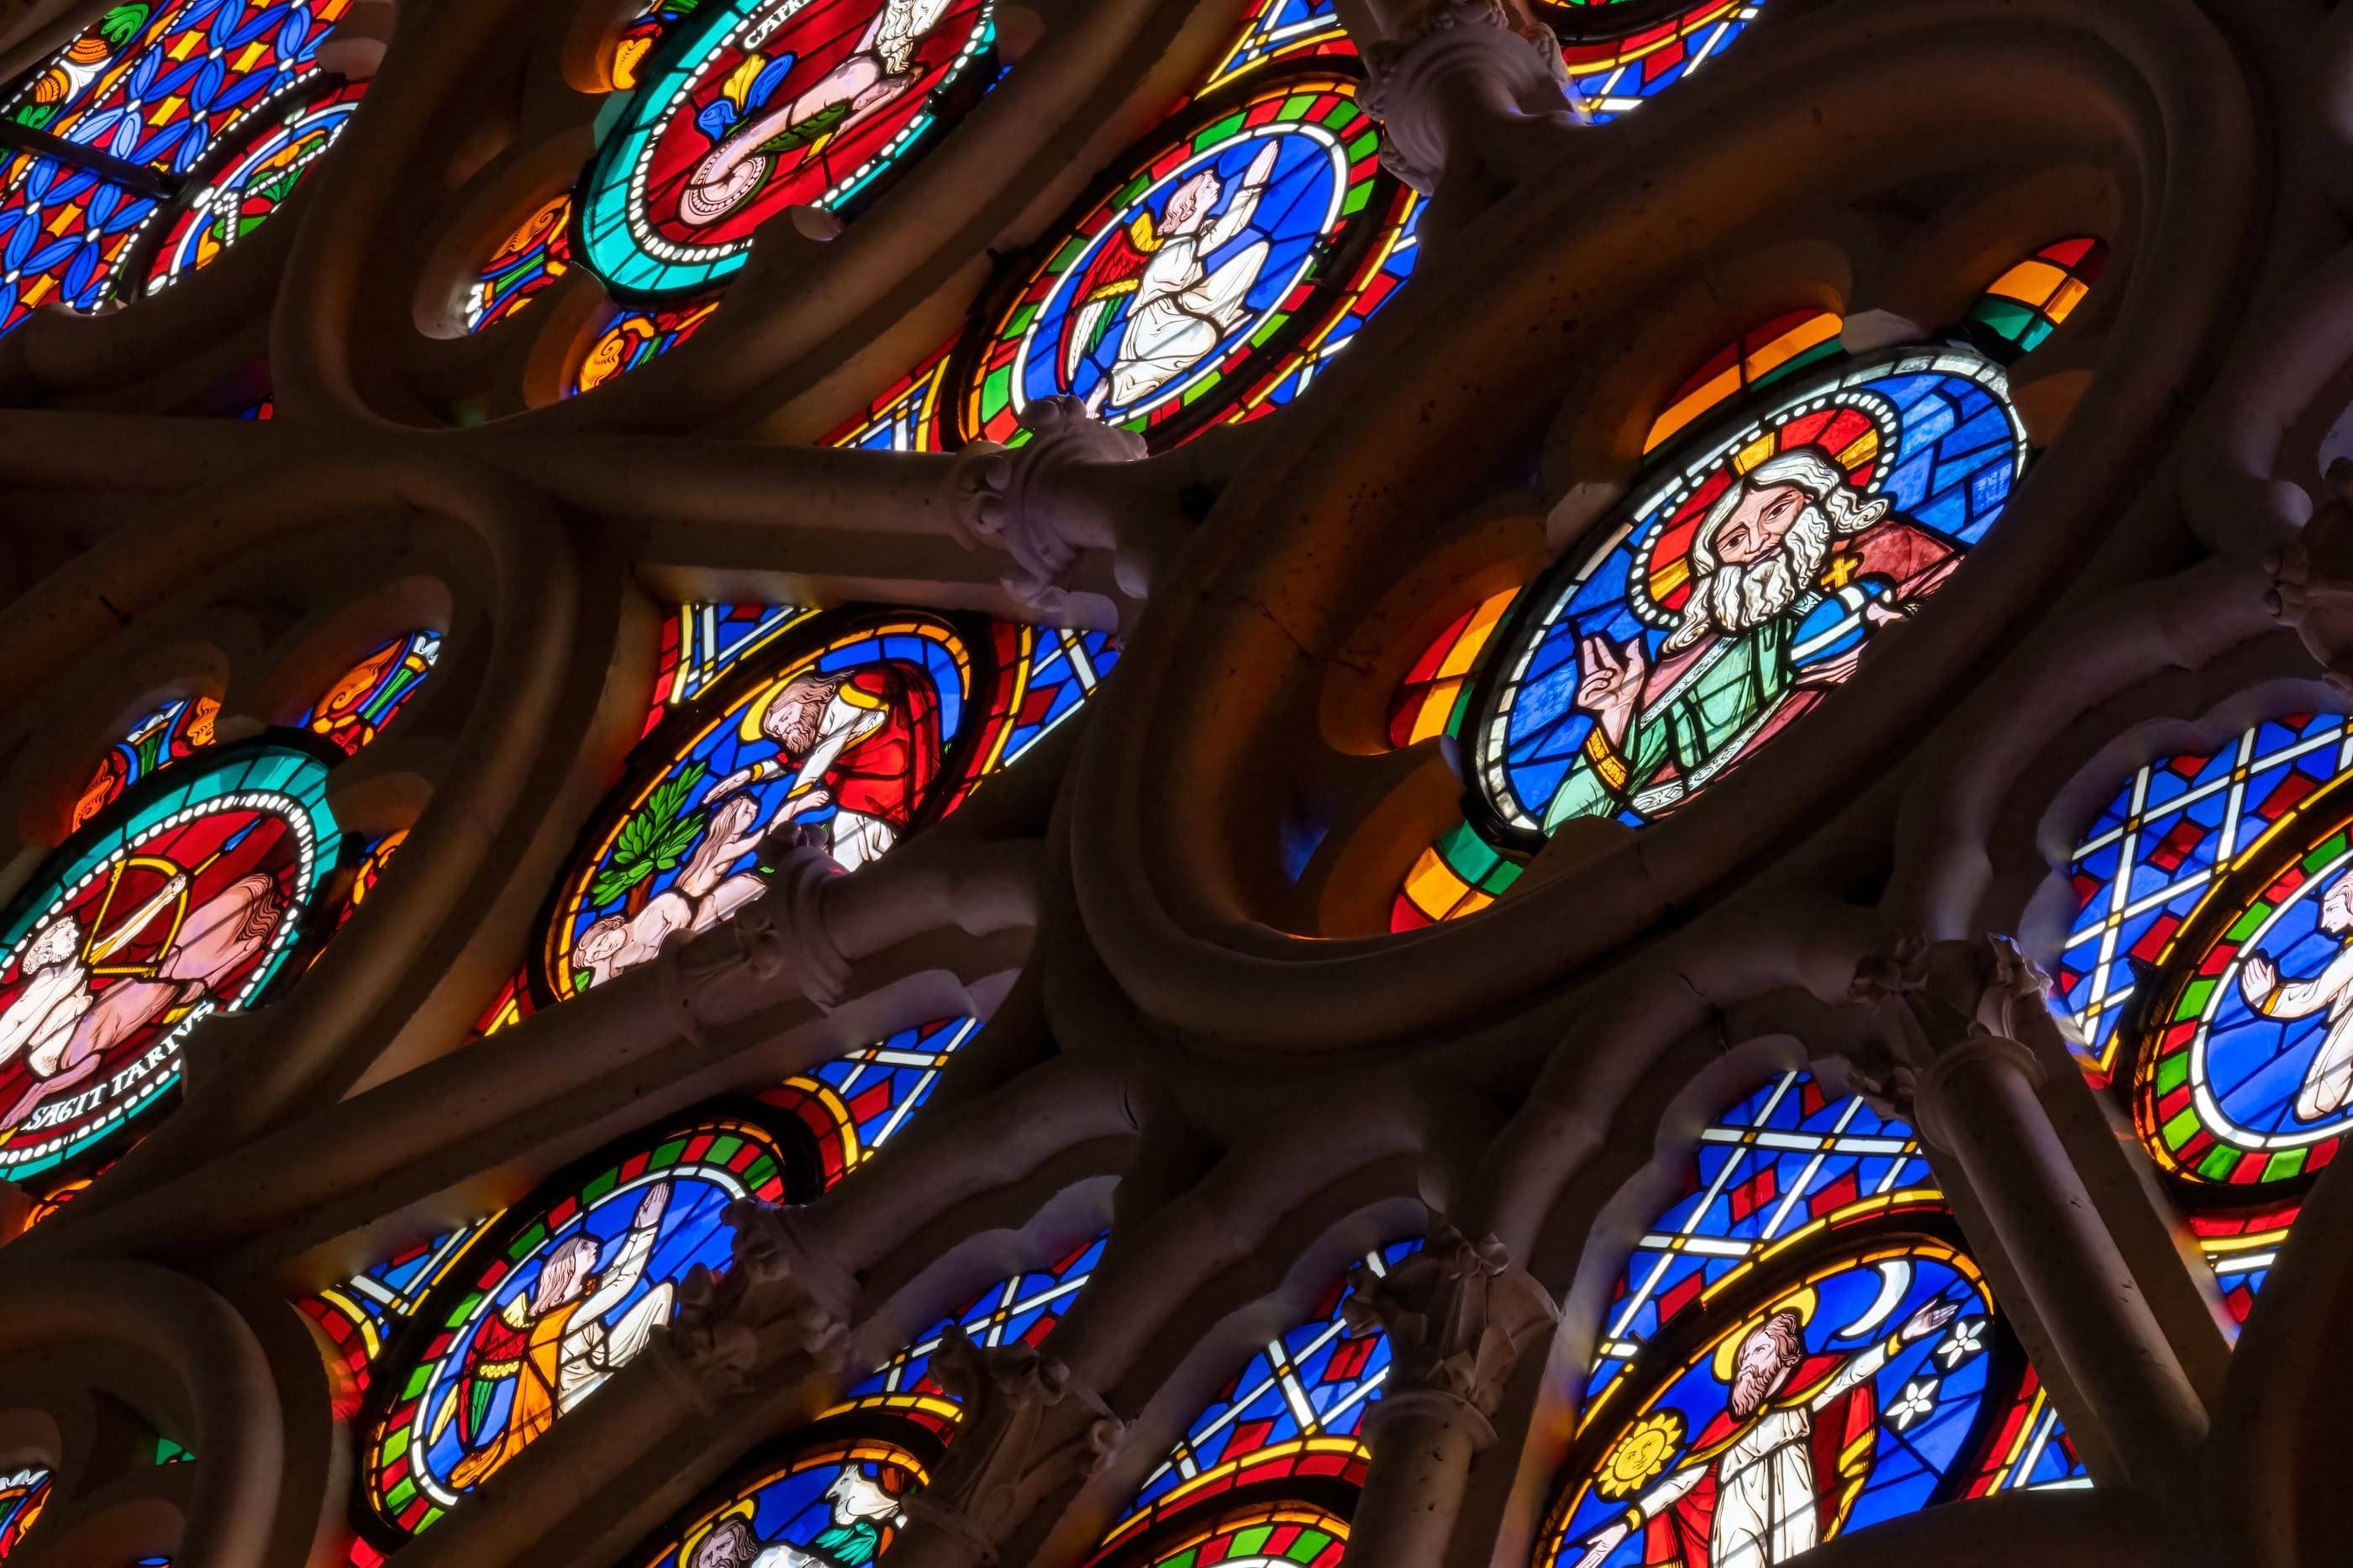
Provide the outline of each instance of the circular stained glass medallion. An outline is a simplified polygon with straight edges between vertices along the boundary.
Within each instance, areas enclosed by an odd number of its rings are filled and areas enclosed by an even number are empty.
[[[547,1184],[473,1243],[422,1303],[372,1383],[364,1484],[372,1531],[388,1545],[417,1532],[522,1452],[642,1351],[653,1331],[673,1316],[678,1285],[698,1263],[718,1273],[730,1264],[733,1233],[722,1215],[737,1199],[781,1202],[816,1191],[813,1157],[773,1136],[756,1115],[719,1112],[695,1117],[616,1144]]]
[[[1804,379],[1778,384],[1659,458],[1646,484],[1521,598],[1475,700],[1476,795],[1491,816],[1482,826],[1507,844],[1533,849],[1564,821],[1590,816],[1642,826],[1672,811],[1752,754],[1853,674],[1869,641],[1942,587],[2002,513],[2028,454],[2002,369],[1971,349],[1932,346],[1838,362]]]
[[[1097,416],[1168,444],[1227,416],[1248,394],[1290,369],[1302,333],[1325,320],[1354,281],[1358,257],[1393,216],[1398,187],[1378,167],[1379,128],[1358,102],[1359,84],[1346,76],[1314,71],[1212,99],[1162,132],[1114,187],[1080,208],[958,361],[964,437],[1010,443],[1019,438],[1021,409],[1040,397],[1076,396]]]
[[[113,1152],[125,1128],[177,1086],[185,1038],[202,1017],[252,1006],[283,967],[319,889],[337,862],[342,838],[325,798],[326,763],[308,747],[271,741],[212,752],[182,763],[115,803],[53,854],[0,927],[0,1175],[11,1181]]]
[[[972,106],[996,75],[991,0],[718,0],[684,17],[636,74],[641,83],[600,145],[583,183],[576,254],[620,298],[667,298],[702,289],[741,269],[756,227],[794,205],[849,211]]]

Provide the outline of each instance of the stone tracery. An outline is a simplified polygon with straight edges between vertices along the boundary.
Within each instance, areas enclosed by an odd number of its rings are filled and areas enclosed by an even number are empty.
[[[0,633],[0,816],[26,871],[88,816],[92,767],[169,702],[216,704],[221,755],[309,721],[350,668],[422,626],[440,635],[431,681],[323,787],[355,846],[398,843],[265,1008],[201,1022],[181,1110],[68,1189],[0,1189],[0,1289],[29,1307],[0,1349],[0,1473],[19,1461],[56,1470],[28,1561],[168,1552],[178,1562],[626,1562],[770,1537],[758,1510],[733,1514],[756,1469],[808,1511],[802,1549],[897,1563],[1503,1564],[1572,1544],[1554,1512],[1602,1452],[1577,1425],[1608,1293],[1698,1145],[1701,1128],[1777,1074],[1916,1122],[1948,1214],[1928,1227],[2000,1315],[2021,1432],[2064,1430],[2089,1492],[1953,1482],[1947,1507],[1831,1529],[1805,1563],[1899,1552],[1924,1563],[2004,1549],[2123,1562],[2151,1531],[2190,1561],[2328,1562],[2333,1495],[2285,1446],[2321,1448],[2321,1393],[2296,1384],[2344,1297],[2327,1237],[2345,1203],[2322,1162],[2280,1177],[2302,1211],[2246,1233],[2271,1250],[2263,1297],[2229,1313],[2196,1257],[2206,1231],[2165,1204],[2129,1106],[2081,1072],[2043,990],[2069,945],[2070,856],[2137,770],[2342,710],[2340,484],[2316,458],[2346,392],[2333,220],[2300,179],[2253,178],[2308,89],[2245,35],[2262,26],[2181,1],[1880,7],[1866,41],[1848,0],[1738,7],[1705,74],[1601,112],[1581,100],[1575,61],[1616,6],[1345,4],[1345,34],[1302,1],[996,8],[1011,72],[837,233],[800,210],[761,228],[726,303],[690,343],[570,401],[554,396],[604,324],[586,269],[548,267],[528,309],[485,312],[464,335],[452,301],[582,165],[601,96],[668,57],[611,53],[660,8],[353,5],[337,68],[383,68],[301,205],[185,282],[118,317],[40,321],[0,346],[0,501],[38,538]],[[1468,714],[1508,636],[1416,689],[1436,705],[1392,721],[1431,639],[1574,555],[1646,477],[1646,438],[1716,347],[1793,314],[1837,321],[1855,356],[1934,337],[2016,260],[2068,235],[2108,247],[2105,271],[2010,370],[2031,463],[1967,572],[1801,721],[1701,799],[1622,825],[1571,822],[1509,874],[1452,866],[1456,897],[1393,933],[1400,885],[1466,825]],[[1030,397],[999,447],[836,452],[795,445],[839,426],[920,362],[948,399],[969,358],[923,359],[985,289],[987,251],[1053,252],[1052,218],[1194,85],[1231,94],[1331,71],[1361,50],[1424,250],[1377,319],[1260,419],[1184,409],[1185,443],[1105,426],[1082,397]],[[572,1218],[547,1184],[729,1096],[873,1092],[872,1079],[826,1076],[943,1018],[985,1022],[898,1065],[936,1076],[829,1164],[779,1100],[778,1145],[808,1161],[801,1184],[736,1199],[705,1264],[598,1317],[605,1339],[553,1340],[561,1415],[428,1527],[353,1537],[330,1455],[377,1442],[290,1302],[365,1292],[373,1268],[501,1212],[434,1290],[474,1276],[543,1196],[546,1269]],[[892,821],[874,853],[819,826],[747,833],[729,875],[752,896],[646,941],[631,963],[565,959],[480,1036],[481,1004],[533,952],[601,798],[751,687],[709,647],[656,685],[660,632],[692,606],[746,606],[748,670],[786,680],[821,637],[800,608],[1024,629],[970,661],[1008,676],[1018,744],[941,763],[957,786]],[[1230,1498],[1130,1528],[1219,1380],[1304,1323],[1335,1321],[1341,1270],[1401,1237],[1429,1239],[1355,1281],[1346,1313],[1382,1336],[1382,1380],[1331,1471],[1306,1481],[1244,1471]],[[975,1349],[953,1334],[936,1352],[931,1444],[863,1426],[843,1392],[991,1281],[1050,1269],[1107,1232],[1101,1258],[1041,1340]],[[30,1370],[81,1300],[138,1349],[90,1389],[189,1444],[193,1458],[127,1479],[72,1378]],[[119,794],[207,766],[174,731],[122,764]],[[1018,708],[1055,653],[1119,668],[1032,711]],[[279,420],[259,429],[195,417],[252,390],[265,351]],[[1686,1320],[1662,1344],[1702,1373],[1739,1322]],[[415,1301],[360,1331],[407,1378]],[[2154,948],[2132,988],[2182,995],[2184,958]],[[1920,1377],[1876,1397],[1887,1421],[1926,1419]],[[467,1419],[470,1444],[518,1416],[496,1388]],[[1694,8],[1629,1],[1622,41]],[[638,830],[649,867],[691,854],[690,835]],[[1837,1293],[1828,1261],[1767,1296]],[[784,739],[778,794],[823,742]],[[1596,1561],[1664,1563],[1639,1531]],[[164,1336],[151,1314],[179,1308],[210,1340]],[[2321,60],[2351,34],[2341,17],[2305,41]]]

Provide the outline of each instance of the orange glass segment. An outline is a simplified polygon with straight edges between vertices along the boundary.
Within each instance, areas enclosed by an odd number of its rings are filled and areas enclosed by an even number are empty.
[[[1834,311],[1792,312],[1765,323],[1716,353],[1675,392],[1666,409],[1656,417],[1645,439],[1644,453],[1655,450],[1712,409],[1838,338],[1844,321]]]

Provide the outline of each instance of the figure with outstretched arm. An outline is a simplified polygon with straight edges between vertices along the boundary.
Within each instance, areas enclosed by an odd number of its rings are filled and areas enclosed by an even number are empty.
[[[654,1328],[668,1321],[674,1305],[674,1288],[668,1280],[656,1285],[607,1328],[604,1319],[628,1298],[640,1282],[658,1239],[660,1222],[671,1194],[670,1183],[659,1181],[649,1187],[619,1247],[572,1317],[574,1326],[565,1338],[558,1373],[558,1414],[568,1412],[643,1349]]]
[[[1788,1306],[1769,1313],[1741,1340],[1730,1363],[1726,1409],[1684,1450],[1684,1462],[1633,1501],[1623,1516],[1593,1533],[1574,1568],[1599,1568],[1638,1528],[1650,1531],[1646,1565],[1705,1563],[1708,1568],[1773,1568],[1810,1549],[1832,1531],[1855,1463],[1867,1468],[1877,1412],[1871,1382],[1902,1347],[1942,1330],[1959,1310],[1953,1303],[1933,1300],[1914,1312],[1890,1339],[1845,1356],[1808,1357],[1803,1342],[1805,1311]]]
[[[2240,987],[2248,1006],[2265,1016],[2291,1020],[2326,1013],[2327,1033],[2298,1089],[2292,1107],[2297,1121],[2311,1122],[2335,1116],[2353,1101],[2353,943],[2347,943],[2313,980],[2285,982],[2273,958],[2259,950],[2249,956],[2240,970]],[[2353,871],[2339,876],[2323,893],[2317,922],[2320,931],[2341,941],[2353,934]]]
[[[1158,231],[1112,237],[1103,254],[1121,247],[1149,253],[1136,276],[1134,304],[1109,375],[1090,393],[1090,413],[1103,408],[1104,399],[1124,405],[1152,395],[1209,357],[1250,312],[1250,295],[1266,267],[1268,242],[1257,239],[1209,269],[1211,257],[1250,228],[1282,150],[1281,142],[1267,142],[1242,172],[1242,183],[1229,195],[1216,170],[1204,170],[1176,187]]]
[[[803,675],[786,683],[762,710],[761,731],[777,743],[780,753],[736,770],[713,785],[704,799],[720,800],[757,784],[788,776],[790,784],[772,820],[823,821],[829,853],[845,869],[856,869],[892,847],[913,805],[914,788],[931,753],[914,733],[905,693],[885,666],[826,675]]]
[[[596,1272],[604,1250],[597,1237],[579,1231],[553,1245],[542,1258],[537,1279],[476,1328],[467,1345],[462,1368],[442,1395],[425,1440],[438,1444],[454,1419],[463,1452],[450,1470],[451,1483],[463,1489],[479,1484],[518,1454],[643,1349],[654,1327],[669,1319],[675,1291],[668,1280],[657,1285],[609,1327],[604,1321],[638,1286],[652,1255],[670,1195],[669,1181],[648,1185],[607,1270]],[[514,1388],[502,1423],[492,1428],[489,1419],[502,1384]]]

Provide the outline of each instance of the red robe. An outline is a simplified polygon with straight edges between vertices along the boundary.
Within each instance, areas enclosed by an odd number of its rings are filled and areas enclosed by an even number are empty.
[[[1832,1539],[1842,1523],[1873,1464],[1877,1415],[1874,1384],[1868,1377],[1814,1414],[1807,1442],[1819,1504],[1817,1543]],[[1705,1463],[1710,1468],[1691,1490],[1647,1523],[1644,1563],[1653,1568],[1712,1568],[1712,1532],[1720,1483],[1714,1467],[1725,1450],[1742,1436],[1750,1423],[1725,1410],[1710,1422],[1685,1454],[1683,1464]],[[1847,1355],[1810,1356],[1767,1408],[1784,1408],[1801,1403],[1848,1363]]]
[[[920,678],[893,664],[883,664],[859,668],[840,690],[839,697],[860,706],[881,710],[885,717],[878,729],[844,749],[826,773],[826,784],[839,809],[879,819],[895,829],[904,829],[939,770],[941,761],[935,696]]]

